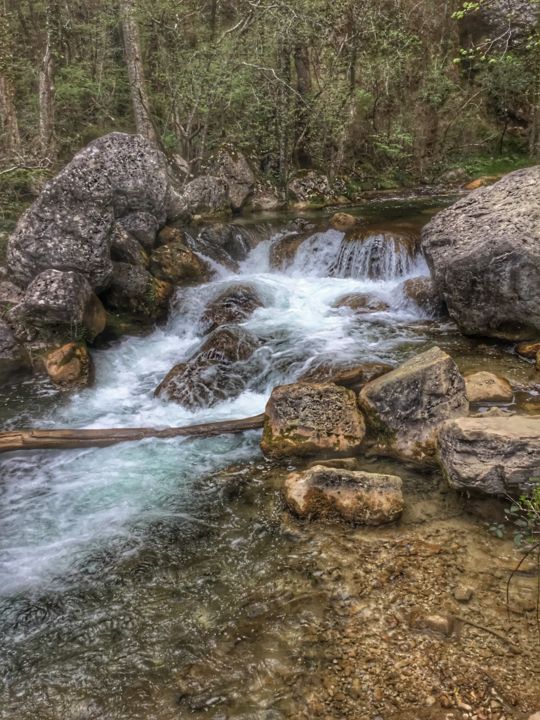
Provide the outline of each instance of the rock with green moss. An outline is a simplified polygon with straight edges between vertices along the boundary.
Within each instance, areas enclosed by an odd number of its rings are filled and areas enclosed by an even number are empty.
[[[363,416],[357,405],[355,394],[352,390],[330,383],[312,384],[303,384],[299,383],[275,387],[265,409],[265,421],[261,448],[268,457],[279,458],[316,455],[330,457],[354,453],[360,449],[365,435],[365,425]]]
[[[359,393],[360,405],[366,414],[370,429],[370,435],[376,451],[419,462],[433,461],[436,449],[436,435],[441,423],[449,419],[467,414],[468,408],[464,379],[453,359],[439,348],[435,347],[414,357],[394,370],[368,383]]]

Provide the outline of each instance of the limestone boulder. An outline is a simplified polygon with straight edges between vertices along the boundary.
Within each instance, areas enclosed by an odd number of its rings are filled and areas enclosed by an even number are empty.
[[[228,187],[230,203],[233,210],[238,211],[243,207],[254,189],[256,180],[255,175],[249,163],[243,154],[231,146],[227,146],[220,149],[211,162],[211,170],[214,175],[224,180]]]
[[[134,265],[139,265],[143,267],[148,267],[150,259],[148,254],[139,241],[120,224],[116,224],[113,230],[111,238],[111,257],[113,261],[119,262],[123,262]]]
[[[359,400],[368,420],[372,440],[376,451],[419,462],[429,462],[435,454],[437,429],[445,420],[466,414],[469,410],[465,392],[465,382],[456,364],[450,356],[438,348],[435,347],[412,358],[394,370],[368,383],[360,391]]]
[[[159,226],[159,222],[155,215],[147,211],[140,211],[138,212],[132,212],[118,220],[118,224],[128,233],[148,252],[152,250],[156,243],[156,239]],[[159,219],[163,218],[160,214]]]
[[[160,280],[175,284],[207,281],[210,275],[210,268],[200,257],[182,243],[176,242],[170,242],[154,250],[151,255],[149,268],[151,273]]]
[[[289,192],[297,201],[307,203],[315,203],[323,201],[331,197],[332,193],[331,187],[327,176],[313,171],[304,171],[290,181],[288,185]]]
[[[209,217],[230,214],[230,205],[229,192],[227,184],[223,179],[215,176],[205,175],[194,179],[186,185],[180,199],[180,203],[181,211],[177,214],[181,217],[188,218],[194,216]]]
[[[43,271],[53,269],[78,272],[84,276],[94,290],[100,291],[107,287],[113,272],[110,250],[111,234],[114,222],[121,218],[126,220],[134,213],[147,213],[157,230],[175,210],[178,195],[173,185],[165,156],[141,136],[121,133],[112,133],[93,142],[77,154],[73,159],[44,189],[37,199],[21,218],[8,242],[7,257],[8,269],[13,280],[24,287]]]
[[[208,333],[224,325],[241,323],[248,319],[256,309],[263,306],[263,302],[255,289],[248,285],[235,285],[221,292],[207,307],[201,316],[199,323],[203,332]]]
[[[158,279],[152,275],[143,267],[121,262],[115,262],[113,266],[113,274],[107,291],[101,296],[106,306],[116,311],[125,312],[151,319],[158,319],[166,315],[173,290],[172,284]]]
[[[481,371],[465,376],[466,394],[470,403],[511,403],[513,399],[514,395],[512,387],[506,378],[485,371]]]
[[[27,363],[23,348],[19,343],[10,325],[0,317],[0,379],[2,379],[11,373],[25,366]]]
[[[74,342],[70,342],[47,353],[42,359],[43,367],[54,384],[66,389],[71,389],[87,387],[94,381],[94,368],[91,356],[85,344]]]
[[[340,518],[350,522],[366,525],[379,525],[395,521],[402,513],[404,506],[401,478],[391,475],[354,471],[320,465],[316,465],[305,471],[289,474],[284,485],[284,497],[291,511],[301,517],[312,518]]]
[[[296,456],[319,455],[332,456],[350,454],[359,450],[365,435],[365,427],[364,418],[358,408],[354,391],[329,383],[319,384],[292,384],[274,388],[265,410],[265,422],[261,447],[266,456],[277,458]]]
[[[227,399],[237,397],[245,390],[249,381],[260,368],[254,354],[260,344],[256,336],[239,327],[223,327],[213,332],[196,352],[186,361],[175,365],[156,389],[155,396],[174,402],[193,410],[212,406]]]
[[[353,228],[359,224],[359,219],[351,214],[343,212],[338,212],[333,215],[330,219],[329,223],[332,228],[336,230],[344,232],[352,228]]]
[[[540,333],[540,165],[510,173],[492,186],[476,190],[436,216],[427,224],[422,233],[422,247],[431,271],[436,290],[447,306],[450,315],[464,334],[490,336],[513,340],[528,339]]]
[[[512,415],[503,417],[455,418],[444,423],[440,430],[438,440],[438,457],[444,473],[451,487],[462,490],[475,490],[490,495],[517,495],[530,492],[540,481],[540,417]]]
[[[406,300],[413,303],[430,317],[439,318],[446,314],[446,309],[443,300],[439,295],[431,278],[422,276],[411,278],[405,281],[402,286],[402,290]]]
[[[106,325],[106,313],[102,304],[83,275],[72,271],[48,270],[39,274],[26,289],[22,302],[10,310],[9,317],[24,326],[32,328],[46,329],[66,339],[75,338],[82,333],[91,341],[103,331]]]

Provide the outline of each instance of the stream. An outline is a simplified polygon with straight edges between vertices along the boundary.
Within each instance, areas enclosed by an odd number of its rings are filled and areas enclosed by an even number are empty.
[[[411,531],[417,543],[433,543],[433,536],[460,539],[445,564],[451,580],[468,533],[476,538],[480,560],[470,561],[471,572],[493,563],[494,553],[507,564],[513,558],[511,544],[501,542],[495,552],[483,516],[463,517],[463,501],[442,488],[440,477],[381,461],[365,461],[370,468],[387,468],[402,475],[409,507],[400,527],[378,530],[313,530],[294,521],[284,510],[278,489],[284,472],[263,459],[258,447],[259,433],[199,440],[148,440],[99,449],[11,454],[0,458],[0,718],[7,720],[130,720],[210,717],[273,720],[316,716],[318,683],[312,685],[313,707],[309,705],[306,677],[316,677],[339,656],[328,622],[354,594],[343,566],[337,579],[335,573],[343,557],[362,550],[367,570],[374,543],[383,543],[382,558]],[[244,224],[254,244],[237,273],[218,265],[212,282],[177,292],[168,322],[144,336],[127,337],[95,352],[96,386],[71,395],[60,394],[45,380],[29,379],[0,388],[4,409],[0,411],[4,427],[162,427],[252,416],[262,412],[272,387],[292,381],[321,364],[375,362],[395,364],[437,343],[454,355],[462,369],[496,367],[518,381],[528,374],[506,348],[461,338],[450,321],[435,321],[406,299],[399,288],[404,279],[429,274],[424,259],[386,241],[378,228],[367,242],[343,246],[343,234],[328,228],[323,215],[312,214],[316,228],[286,267],[277,271],[270,262],[272,244],[279,240],[286,218]],[[189,357],[202,340],[197,323],[208,303],[226,289],[240,283],[254,287],[264,302],[242,326],[262,340],[248,385],[238,397],[195,412],[154,397],[154,389],[173,365]],[[377,203],[354,210],[386,231],[416,233],[445,198]],[[365,293],[388,304],[387,310],[359,315],[335,303],[350,293]],[[357,703],[373,704],[373,685],[367,676],[356,696]],[[420,700],[402,700],[384,707],[383,718]],[[351,715],[338,701],[330,717],[372,717],[379,713]],[[502,617],[499,594],[487,611]],[[351,544],[339,561],[335,554],[340,543]]]

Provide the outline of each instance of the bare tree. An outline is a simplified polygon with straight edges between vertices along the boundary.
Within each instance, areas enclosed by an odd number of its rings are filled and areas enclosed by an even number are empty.
[[[46,0],[46,26],[45,47],[41,63],[39,74],[39,138],[41,150],[44,155],[51,157],[55,155],[56,151],[55,124],[55,74],[60,45],[60,5],[59,0]]]
[[[121,0],[121,16],[125,56],[127,65],[131,99],[135,124],[137,132],[145,137],[151,142],[158,145],[159,141],[150,113],[148,96],[143,65],[139,30],[135,16],[134,0]]]
[[[5,0],[0,6],[0,110],[2,141],[8,155],[18,151],[20,144],[20,136],[15,104],[15,96],[12,77],[13,65],[13,44]]]

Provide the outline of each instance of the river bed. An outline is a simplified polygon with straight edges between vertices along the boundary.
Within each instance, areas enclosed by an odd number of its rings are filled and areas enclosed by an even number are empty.
[[[389,470],[403,476],[407,509],[399,525],[378,530],[296,521],[284,509],[279,490],[285,471],[261,457],[258,432],[241,436],[196,440],[148,440],[101,449],[4,455],[0,461],[0,663],[1,667],[0,718],[7,720],[121,720],[189,718],[238,719],[324,718],[525,717],[538,705],[538,640],[534,620],[537,572],[527,563],[517,578],[508,615],[505,583],[519,557],[509,540],[496,540],[487,527],[502,516],[499,502],[463,499],[448,490],[438,473],[424,473],[386,461],[359,460],[360,467]],[[172,426],[254,415],[263,410],[272,386],[292,381],[318,364],[348,361],[397,363],[435,344],[451,353],[463,370],[482,368],[503,372],[515,383],[530,384],[535,371],[503,344],[462,338],[450,321],[435,321],[405,299],[399,289],[404,279],[428,274],[422,256],[409,257],[374,242],[368,252],[380,254],[374,278],[364,248],[344,251],[339,232],[316,228],[287,268],[278,271],[270,265],[271,248],[286,218],[243,223],[257,239],[237,273],[220,266],[212,283],[179,292],[167,323],[142,337],[128,337],[95,352],[96,386],[66,397],[43,380],[28,379],[3,386],[3,426],[100,427]],[[153,391],[172,365],[189,356],[201,339],[197,321],[208,302],[226,288],[240,282],[255,287],[265,303],[242,325],[263,340],[253,378],[239,397],[195,412],[153,397]],[[445,198],[375,203],[355,210],[375,227],[414,235]],[[388,304],[388,310],[360,316],[334,304],[346,294],[364,292]],[[456,630],[447,635],[418,629],[414,619],[427,615],[458,617]],[[459,585],[473,588],[472,600],[464,605],[454,598]],[[323,215],[310,218],[324,227]]]

